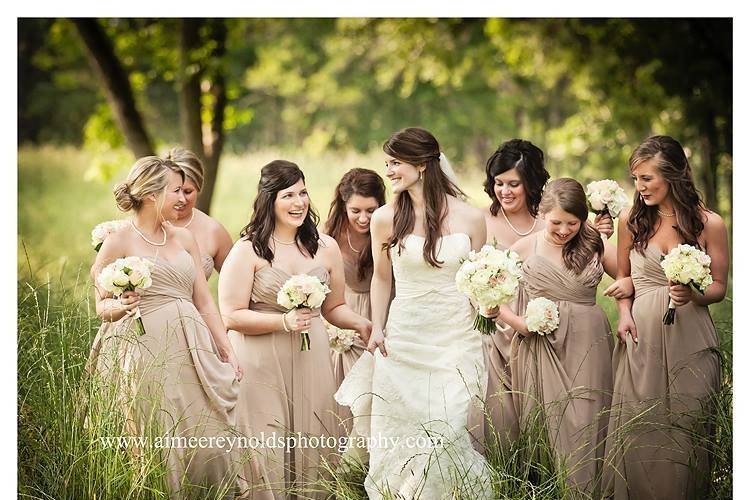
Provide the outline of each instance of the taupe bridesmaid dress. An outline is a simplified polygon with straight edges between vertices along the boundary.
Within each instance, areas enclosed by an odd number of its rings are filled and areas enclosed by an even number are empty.
[[[92,368],[106,380],[112,380],[119,375],[126,393],[122,402],[135,402],[125,410],[137,434],[154,437],[167,435],[182,438],[231,438],[236,435],[234,428],[239,385],[231,365],[220,360],[212,336],[192,301],[193,284],[195,273],[194,261],[188,252],[182,250],[172,263],[160,257],[151,258],[155,264],[152,273],[152,286],[141,292],[140,310],[145,330],[144,336],[136,334],[134,321],[129,317],[105,330],[94,347],[97,352],[92,354]],[[216,442],[208,447],[175,447],[167,449],[167,480],[171,498],[181,498],[195,494],[188,485],[203,485],[216,488],[228,487],[227,498],[232,498],[247,486],[238,476],[239,454]]]
[[[345,286],[345,302],[354,312],[366,318],[371,320],[370,286],[372,275],[371,269],[362,280],[358,280],[357,263],[344,258]],[[331,350],[335,378],[337,388],[341,383],[345,376],[364,351],[366,347],[359,336],[356,336],[354,343],[350,349],[344,353],[340,353]],[[346,412],[350,418],[351,414],[346,407],[342,407]]]
[[[473,405],[469,418],[469,428],[476,450],[487,455],[486,447],[497,449],[506,449],[510,442],[518,438],[518,415],[512,392],[512,382],[510,358],[512,342],[515,331],[510,327],[498,319],[496,323],[497,328],[494,333],[482,336],[484,362],[488,373],[487,385],[484,397],[484,407]],[[518,296],[510,302],[510,309],[514,312],[518,309]],[[498,249],[505,250],[499,245]]]
[[[208,281],[212,274],[214,269],[214,258],[210,255],[206,254],[201,256],[201,265],[205,275],[206,280]]]
[[[631,276],[636,290],[631,312],[637,329],[638,344],[629,336],[625,345],[617,345],[613,356],[614,374],[614,390],[606,457],[605,478],[606,496],[621,499],[705,499],[710,476],[708,455],[705,448],[711,431],[701,420],[711,409],[708,399],[719,387],[720,368],[718,354],[711,350],[718,346],[718,338],[707,307],[689,303],[677,308],[674,325],[663,325],[662,318],[668,306],[668,282],[660,265],[661,252],[652,244],[641,254],[634,250],[630,252]]]
[[[525,338],[519,335],[514,338],[512,362],[513,384],[522,427],[546,424],[548,441],[554,450],[558,466],[565,467],[568,483],[578,495],[597,497],[600,487],[601,472],[612,387],[612,373],[611,356],[613,341],[607,316],[595,302],[597,287],[604,271],[598,259],[594,260],[578,275],[553,263],[540,255],[534,254],[525,261],[522,267],[523,276],[519,294],[520,313],[525,314],[526,305],[532,298],[545,297],[557,304],[559,311],[559,327],[552,333],[544,336],[533,334]]]
[[[260,335],[245,335],[230,330],[230,338],[245,374],[241,384],[237,423],[240,432],[248,436],[254,436],[262,442],[278,442],[288,435],[313,437],[330,441],[339,439],[342,434],[337,415],[337,405],[333,397],[336,389],[329,349],[328,336],[318,310],[314,310],[309,334],[311,347],[309,351],[300,352],[300,335],[286,332],[282,330]],[[282,445],[255,450],[253,458],[259,460],[266,490],[271,490],[276,499],[295,498],[326,498],[326,494],[316,488],[313,483],[324,476],[320,459],[324,457],[335,464],[337,457],[338,441],[333,448],[322,446],[302,448],[297,447],[288,452]],[[287,310],[277,303],[277,292],[291,276],[281,269],[266,266],[255,273],[249,310],[281,314]],[[330,278],[326,268],[317,267],[307,272],[328,283]]]

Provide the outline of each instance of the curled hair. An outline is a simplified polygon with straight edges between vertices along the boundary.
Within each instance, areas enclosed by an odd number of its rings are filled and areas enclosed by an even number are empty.
[[[132,210],[137,211],[141,209],[144,199],[153,194],[162,195],[168,184],[170,171],[175,171],[185,178],[181,171],[167,161],[156,156],[147,156],[137,160],[131,168],[125,181],[118,184],[114,187],[113,192],[118,208],[124,212]]]
[[[634,150],[629,161],[629,168],[631,173],[639,164],[655,158],[657,170],[668,184],[668,192],[671,196],[676,216],[676,223],[673,227],[685,243],[700,248],[699,237],[704,228],[703,213],[706,208],[693,182],[691,168],[681,144],[670,136],[652,136],[647,139]],[[626,225],[633,236],[633,247],[643,255],[649,241],[656,231],[659,219],[658,207],[646,205],[637,190],[634,195],[633,205]]]
[[[167,154],[165,160],[171,162],[178,167],[183,173],[184,178],[191,181],[199,192],[202,190],[204,178],[204,167],[199,157],[191,151],[183,148],[178,147],[170,150]]]
[[[253,212],[250,222],[240,231],[240,237],[244,238],[251,242],[257,255],[272,263],[274,258],[274,254],[270,247],[270,242],[276,223],[274,207],[279,192],[292,186],[300,180],[305,181],[304,175],[297,165],[291,162],[283,160],[275,160],[262,167],[257,193],[253,207]],[[312,258],[317,253],[319,244],[319,234],[316,226],[319,221],[318,215],[310,204],[303,223],[297,230],[294,238],[298,248],[303,247]]]
[[[580,228],[577,234],[563,246],[563,261],[566,268],[577,274],[583,272],[595,256],[599,259],[604,255],[604,244],[599,233],[588,221],[588,211],[584,189],[579,182],[571,178],[559,178],[549,183],[545,189],[539,205],[539,213],[546,214],[557,207],[579,219],[580,223]]]
[[[437,246],[444,220],[447,214],[447,195],[458,197],[466,196],[444,173],[439,165],[440,149],[438,141],[431,133],[424,129],[410,126],[395,133],[383,144],[383,151],[388,155],[415,166],[426,165],[423,176],[423,188],[425,208],[425,226],[426,236],[423,248],[423,257],[428,264],[438,268],[442,262],[437,259]],[[399,252],[403,247],[403,239],[414,230],[415,215],[411,197],[406,193],[402,193],[396,197],[394,205],[394,230],[390,240],[384,244],[384,250],[397,247]]]
[[[342,241],[349,224],[346,209],[346,204],[353,195],[357,195],[368,198],[374,198],[380,207],[385,204],[385,186],[381,177],[374,171],[362,168],[355,168],[350,170],[342,177],[335,190],[334,197],[329,209],[328,218],[324,226],[326,233],[338,241]],[[357,276],[360,281],[365,279],[366,275],[373,267],[373,258],[371,246],[369,243],[360,253],[357,268]]]
[[[524,188],[526,206],[532,216],[536,217],[538,213],[538,207],[541,200],[544,187],[550,176],[544,165],[544,155],[541,149],[528,141],[520,139],[511,139],[500,145],[487,161],[485,170],[486,176],[484,184],[484,190],[489,196],[492,201],[489,212],[496,217],[502,205],[494,192],[495,176],[516,168]]]

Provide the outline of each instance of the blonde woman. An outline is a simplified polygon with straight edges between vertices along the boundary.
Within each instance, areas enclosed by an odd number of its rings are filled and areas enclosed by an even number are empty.
[[[176,218],[171,221],[174,226],[186,228],[194,235],[200,254],[202,268],[208,281],[214,269],[219,272],[227,255],[232,247],[233,242],[228,232],[222,224],[214,218],[195,208],[196,201],[203,186],[204,174],[203,164],[196,154],[188,150],[180,148],[174,148],[166,155],[166,160],[171,162],[182,171],[184,178],[182,189],[183,198],[174,205],[174,213]]]
[[[134,431],[141,435],[165,435],[177,438],[228,436],[234,423],[239,380],[242,375],[223,323],[209,292],[202,269],[198,246],[189,231],[164,223],[174,217],[174,207],[185,202],[182,193],[183,177],[175,166],[157,156],[140,158],[130,170],[126,181],[116,185],[114,192],[117,205],[122,211],[132,213],[129,223],[104,241],[91,271],[94,282],[103,267],[121,257],[136,256],[152,261],[152,285],[141,293],[126,293],[118,300],[96,285],[96,312],[103,321],[119,323],[99,339],[95,361],[95,372],[111,381],[118,377],[125,379],[121,385],[128,393],[120,395],[128,405],[126,412]],[[173,448],[167,450],[167,484],[172,498],[189,495],[188,484],[218,489],[226,488],[230,497],[244,487],[237,480],[235,455],[217,445],[204,448]],[[146,333],[138,336],[133,324],[133,313],[137,307],[140,312]]]

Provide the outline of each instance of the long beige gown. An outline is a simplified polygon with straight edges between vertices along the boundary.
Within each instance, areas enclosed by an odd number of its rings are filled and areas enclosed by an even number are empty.
[[[372,275],[372,271],[367,272],[363,280],[358,280],[357,263],[344,258],[345,286],[345,303],[356,313],[371,320],[370,286]],[[353,344],[349,350],[343,353],[332,350],[331,351],[336,388],[340,386],[346,375],[366,349],[365,345],[360,337],[356,336]],[[338,414],[347,428],[351,428],[351,410],[344,406],[339,406]]]
[[[320,464],[323,456],[336,466],[338,439],[342,435],[333,394],[336,390],[329,348],[328,336],[318,310],[314,310],[309,334],[311,347],[309,351],[300,352],[300,335],[288,333],[282,330],[260,335],[245,335],[230,330],[230,339],[246,375],[241,383],[237,422],[240,433],[254,437],[266,445],[254,451],[253,458],[259,460],[266,491],[272,491],[275,498],[326,498],[325,494],[313,483],[326,475]],[[277,304],[277,292],[290,277],[285,271],[267,265],[255,273],[249,310],[281,314],[287,310]],[[291,434],[303,445],[300,436],[306,437],[308,446],[297,446],[288,451],[280,443]],[[326,268],[317,267],[306,273],[318,277],[327,284],[330,278]],[[322,438],[327,441],[336,441],[333,447],[313,446]]]
[[[677,308],[674,325],[663,325],[662,318],[668,306],[668,282],[660,265],[661,252],[651,244],[642,255],[634,250],[630,252],[631,274],[635,290],[632,314],[637,330],[638,345],[629,337],[625,345],[617,345],[614,354],[614,391],[607,447],[605,478],[606,495],[618,499],[705,499],[710,475],[706,447],[711,430],[701,421],[711,409],[707,399],[718,389],[720,372],[718,353],[711,351],[718,346],[717,335],[707,307],[689,303]]]
[[[546,424],[548,442],[555,451],[553,455],[559,469],[564,468],[568,484],[576,495],[597,497],[600,486],[601,472],[612,387],[611,355],[613,344],[610,327],[606,314],[595,302],[597,288],[603,273],[602,264],[595,260],[579,275],[552,263],[536,253],[528,258],[522,266],[523,279],[519,294],[523,314],[529,301],[534,298],[545,297],[556,303],[559,310],[559,326],[553,333],[544,336],[535,334],[525,338],[519,335],[514,339],[512,363],[513,381],[522,429],[530,430]]]
[[[511,360],[512,341],[515,334],[514,330],[499,319],[496,323],[497,328],[494,333],[482,336],[484,362],[488,375],[483,407],[479,405],[472,407],[469,418],[469,427],[475,448],[480,452],[486,455],[490,449],[500,451],[507,448],[510,442],[518,438],[518,413],[516,408],[512,391]],[[509,305],[514,312],[519,308],[517,295]]]
[[[192,256],[183,250],[173,263],[159,257],[153,258],[152,286],[141,293],[140,311],[145,329],[145,335],[137,335],[133,319],[127,318],[102,330],[92,350],[91,368],[106,381],[118,379],[125,394],[118,395],[127,406],[124,411],[132,421],[134,431],[153,440],[164,435],[171,437],[172,445],[165,445],[167,464],[167,481],[171,498],[183,498],[196,494],[195,484],[216,489],[227,488],[226,498],[232,498],[247,487],[238,475],[239,454],[229,450],[228,440],[237,436],[234,428],[239,387],[232,366],[219,360],[213,339],[200,314],[191,301],[195,271]],[[185,445],[191,437],[195,443]]]

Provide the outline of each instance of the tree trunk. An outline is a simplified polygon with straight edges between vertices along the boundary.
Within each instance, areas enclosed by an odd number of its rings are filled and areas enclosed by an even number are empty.
[[[200,43],[199,29],[203,20],[191,18],[180,20],[180,27],[179,53],[180,57],[179,104],[180,127],[182,134],[184,147],[192,151],[205,163],[205,156],[202,137],[201,120],[201,92],[200,83],[202,71],[202,63],[196,60],[194,54]]]
[[[210,22],[210,37],[215,42],[214,47],[209,57],[214,63],[212,83],[209,90],[213,98],[213,106],[210,123],[205,124],[203,138],[205,150],[204,175],[204,184],[197,202],[198,208],[209,214],[209,212],[218,172],[219,161],[222,153],[225,138],[224,129],[224,121],[227,98],[224,71],[224,58],[226,51],[227,28],[224,20],[218,19]]]
[[[113,46],[106,33],[95,18],[78,18],[72,20],[84,44],[92,67],[102,82],[110,106],[129,147],[137,158],[154,154],[154,148],[143,124],[143,119],[137,108],[132,89],[126,71],[115,54]]]
[[[711,111],[707,111],[703,125],[702,152],[702,176],[704,187],[705,202],[708,208],[718,213],[717,186],[718,148],[718,139],[714,113]]]

